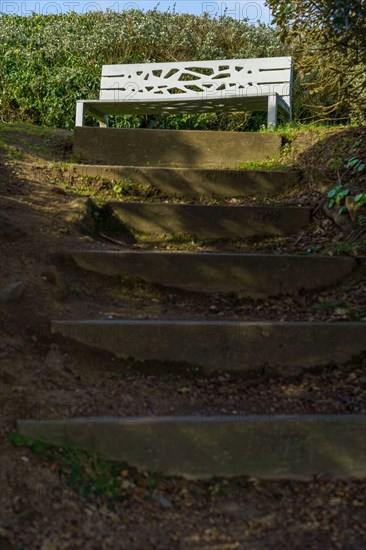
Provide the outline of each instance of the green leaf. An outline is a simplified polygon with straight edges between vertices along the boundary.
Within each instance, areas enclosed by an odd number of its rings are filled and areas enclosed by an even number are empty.
[[[29,440],[21,434],[17,432],[11,432],[9,436],[9,441],[13,444],[17,446],[24,446],[28,444],[29,442]]]
[[[331,208],[334,206],[335,202],[335,201],[336,200],[332,199],[328,201],[328,207]]]
[[[117,194],[121,194],[122,192],[122,186],[120,184],[116,184],[115,186],[114,184],[113,191]]]
[[[355,157],[351,157],[347,162],[345,166],[347,169],[350,168],[354,167],[361,161]]]
[[[46,446],[46,444],[40,441],[36,441],[32,446],[32,451],[38,454],[40,454],[45,450]]]
[[[366,205],[366,193],[360,193],[354,197],[354,202],[357,206],[358,209],[360,207]]]

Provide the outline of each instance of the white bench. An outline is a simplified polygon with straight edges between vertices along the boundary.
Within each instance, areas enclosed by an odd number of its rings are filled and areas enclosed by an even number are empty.
[[[160,63],[103,65],[99,100],[86,100],[77,102],[76,117],[76,126],[83,126],[86,112],[94,115],[99,121],[101,126],[108,126],[108,115],[137,114],[196,113],[230,111],[268,111],[268,126],[277,126],[278,111],[282,112],[287,120],[291,120],[292,61],[290,57],[267,58],[180,62],[174,63]]]

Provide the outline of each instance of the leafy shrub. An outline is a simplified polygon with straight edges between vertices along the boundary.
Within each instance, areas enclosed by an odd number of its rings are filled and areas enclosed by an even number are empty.
[[[66,128],[72,128],[74,124],[75,104],[77,99],[94,99],[98,97],[101,68],[102,64],[153,62],[262,57],[287,55],[286,47],[282,45],[275,31],[264,25],[257,26],[225,16],[215,20],[207,15],[197,16],[185,14],[163,13],[153,10],[145,13],[139,10],[129,10],[121,13],[109,12],[90,12],[82,14],[15,16],[4,15],[0,17],[0,110],[3,121],[25,120],[42,125]],[[232,114],[211,114],[170,116],[164,117],[128,116],[118,117],[117,124],[127,127],[150,127],[242,129],[248,125],[250,115],[244,113]],[[258,125],[262,120],[260,114],[256,117]]]
[[[289,45],[295,58],[297,73],[302,85],[301,108],[309,118],[340,118],[347,119],[350,115],[356,121],[366,122],[366,8],[364,0],[267,0],[274,16],[275,21],[281,30],[281,36]]]

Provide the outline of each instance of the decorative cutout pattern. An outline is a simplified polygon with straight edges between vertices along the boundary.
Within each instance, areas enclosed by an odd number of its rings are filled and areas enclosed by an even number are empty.
[[[276,126],[279,109],[287,119],[291,120],[291,99],[292,65],[290,56],[276,58],[241,59],[214,61],[192,61],[184,63],[167,63],[112,65],[103,66],[99,100],[77,101],[75,126],[83,126],[85,121],[85,113],[89,112],[99,120],[101,126],[108,124],[108,115],[132,114],[195,113],[213,112],[268,111],[267,122],[268,126]]]
[[[123,102],[137,102],[151,100],[167,101],[211,100],[242,98],[249,96],[260,96],[277,93],[290,107],[291,83],[291,57],[242,59],[219,61],[202,61],[170,63],[113,65],[103,65],[101,84],[100,100]]]

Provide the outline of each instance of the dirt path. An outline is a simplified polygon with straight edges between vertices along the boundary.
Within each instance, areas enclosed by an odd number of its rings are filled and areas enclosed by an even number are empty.
[[[333,368],[284,380],[265,370],[249,380],[221,373],[207,379],[195,369],[157,364],[140,365],[54,338],[49,331],[49,320],[67,318],[195,318],[256,320],[265,317],[269,320],[366,320],[366,285],[363,277],[348,281],[346,286],[316,293],[306,292],[297,296],[255,301],[238,297],[205,297],[123,281],[115,277],[102,278],[78,269],[64,254],[70,247],[91,245],[94,239],[66,220],[75,194],[57,175],[55,163],[69,155],[69,137],[66,132],[33,136],[17,132],[13,135],[20,158],[9,158],[9,152],[1,158],[0,202],[1,212],[1,288],[15,281],[22,281],[27,286],[18,301],[1,302],[0,387],[2,409],[0,451],[1,492],[0,505],[0,548],[51,550],[85,548],[229,550],[251,548],[362,548],[365,543],[366,518],[364,504],[365,482],[340,482],[319,478],[310,483],[292,482],[270,483],[252,479],[220,480],[204,483],[150,477],[122,465],[117,473],[85,456],[71,458],[59,452],[36,454],[26,447],[13,445],[8,439],[17,418],[48,418],[82,416],[184,415],[189,414],[340,413],[345,412],[366,413],[366,361],[341,369]],[[267,249],[291,250],[312,247],[321,250],[330,243],[334,250],[342,250],[343,234],[327,217],[320,215],[309,228],[289,239],[266,243]],[[117,477],[118,499],[104,484]],[[302,191],[295,201],[306,195],[311,203],[311,193]],[[102,239],[99,246],[112,246]]]

